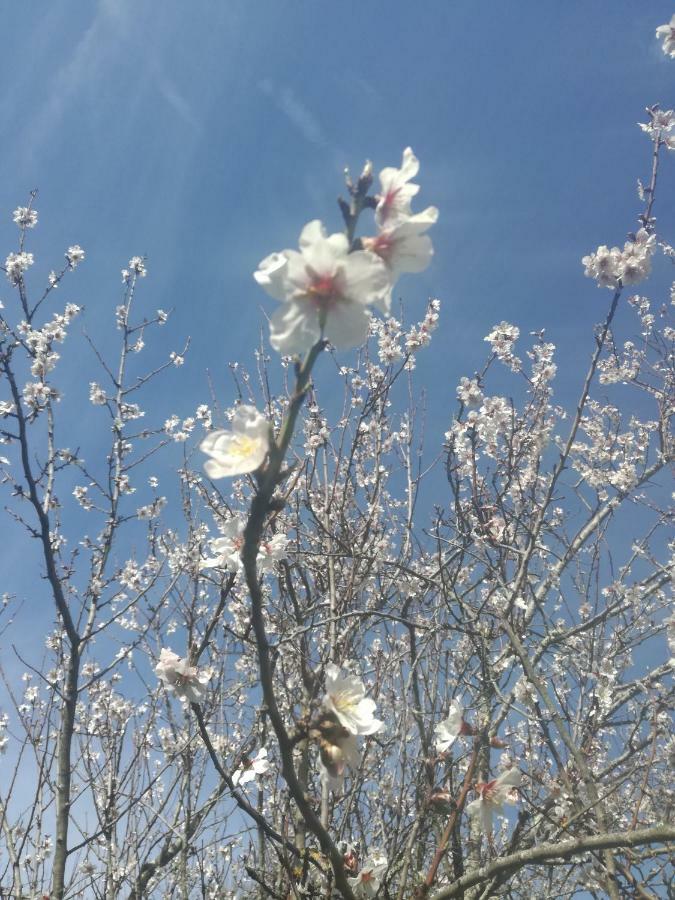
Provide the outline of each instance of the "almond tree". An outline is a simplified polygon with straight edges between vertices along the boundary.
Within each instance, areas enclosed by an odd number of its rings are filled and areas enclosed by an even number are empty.
[[[29,657],[9,626],[3,631],[5,682],[0,738],[4,758],[0,794],[0,897],[99,897],[332,897],[429,898],[663,896],[672,888],[672,663],[675,623],[667,603],[672,579],[673,343],[668,307],[633,291],[648,278],[655,257],[675,258],[654,216],[660,157],[675,148],[675,114],[653,106],[642,128],[652,145],[651,175],[639,189],[641,212],[623,247],[600,246],[582,261],[602,308],[576,404],[567,410],[555,404],[556,348],[542,331],[523,344],[518,326],[504,321],[492,327],[481,367],[461,379],[442,448],[424,449],[423,406],[414,378],[416,356],[431,342],[441,305],[433,299],[416,325],[391,304],[398,274],[423,270],[431,260],[436,207],[416,211],[418,161],[410,148],[375,180],[370,162],[340,201],[343,231],[331,233],[316,219],[302,228],[298,247],[264,256],[254,279],[278,304],[270,316],[271,355],[262,347],[253,373],[233,365],[232,406],[199,402],[193,414],[150,423],[153,384],[181,366],[185,352],[170,354],[158,368],[142,368],[143,349],[168,318],[162,309],[149,316],[136,311],[146,261],[134,256],[122,273],[122,301],[115,312],[121,347],[115,364],[84,334],[100,373],[87,389],[92,409],[77,433],[67,407],[74,385],[60,382],[59,353],[81,311],[75,304],[56,305],[56,291],[86,257],[75,244],[36,300],[29,288],[35,195],[14,213],[20,240],[4,264],[13,299],[0,313],[1,469],[8,518],[38,546],[43,579],[35,593],[53,603],[53,626]],[[177,491],[163,474],[179,452]],[[656,32],[673,56],[673,22]],[[11,617],[17,601],[7,596],[3,615]]]

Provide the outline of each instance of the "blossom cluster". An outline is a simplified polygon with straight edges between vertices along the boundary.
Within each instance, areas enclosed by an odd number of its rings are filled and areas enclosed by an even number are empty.
[[[392,286],[401,272],[420,272],[429,264],[433,251],[430,239],[425,233],[439,216],[434,206],[416,214],[411,211],[411,201],[420,188],[410,181],[419,171],[419,164],[411,149],[404,150],[401,169],[385,168],[380,173],[381,192],[375,200],[375,220],[378,231],[375,236],[361,238],[360,246],[353,244],[345,234],[336,233],[329,235],[319,219],[308,223],[300,234],[299,251],[288,249],[264,257],[254,275],[256,282],[283,305],[270,319],[270,341],[274,349],[286,356],[303,354],[323,338],[339,349],[347,349],[364,344],[369,332],[368,307],[372,306],[387,314],[390,310]],[[369,184],[371,178],[368,166],[360,181]]]
[[[632,239],[626,242],[622,251],[619,247],[609,248],[605,245],[599,246],[595,252],[582,258],[586,276],[595,279],[599,287],[605,287],[615,291],[619,286],[636,284],[648,276],[651,269],[651,258],[654,253],[656,238],[642,227]]]

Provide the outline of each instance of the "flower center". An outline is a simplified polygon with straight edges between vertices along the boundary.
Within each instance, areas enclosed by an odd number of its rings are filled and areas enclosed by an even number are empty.
[[[383,233],[373,238],[367,238],[361,239],[366,249],[376,254],[382,259],[387,260],[391,253],[393,246],[393,240],[389,234]]]
[[[325,308],[330,306],[338,299],[339,294],[336,288],[336,281],[335,276],[323,275],[314,274],[310,271],[311,282],[306,291],[307,298],[318,308]]]
[[[245,435],[238,435],[232,442],[230,448],[230,454],[238,458],[245,458],[251,455],[257,450],[256,440]]]
[[[495,790],[496,786],[496,779],[486,783],[480,783],[476,786],[479,793],[482,798],[487,801],[493,800],[496,792]]]

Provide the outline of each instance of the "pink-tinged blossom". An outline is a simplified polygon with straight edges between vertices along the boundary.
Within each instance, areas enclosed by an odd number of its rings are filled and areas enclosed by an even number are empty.
[[[387,858],[380,854],[371,854],[364,861],[360,870],[357,876],[353,878],[347,878],[356,897],[361,898],[374,898],[377,894],[381,885],[382,879],[387,869],[388,865]]]
[[[375,212],[375,221],[380,229],[392,228],[411,216],[411,200],[419,192],[419,185],[411,184],[410,180],[417,175],[419,168],[419,162],[411,148],[407,147],[403,152],[401,168],[387,167],[381,170],[379,177],[381,187]]]
[[[202,701],[205,691],[205,685],[209,678],[208,674],[199,670],[189,664],[188,660],[180,657],[170,649],[162,648],[159,661],[155,668],[155,673],[161,681],[183,701],[188,701],[198,703]]]
[[[281,533],[277,533],[268,541],[263,540],[260,544],[257,558],[260,571],[265,572],[273,572],[278,562],[286,558],[287,537]]]
[[[383,722],[374,717],[376,702],[365,696],[365,688],[362,681],[358,677],[350,675],[343,676],[339,667],[330,663],[326,668],[326,693],[323,699],[323,705],[326,710],[333,713],[344,728],[352,734],[357,735],[369,735],[375,733],[383,726]]]
[[[263,259],[253,277],[270,295],[283,303],[270,319],[270,341],[274,349],[284,355],[303,354],[323,337],[338,349],[349,349],[363,344],[368,336],[369,319],[366,308],[369,304],[386,304],[390,284],[387,268],[376,254],[364,250],[350,253],[347,238],[342,234],[327,235],[321,221],[315,220],[305,226],[300,236],[299,251],[289,250],[273,254]]]
[[[656,30],[656,38],[663,41],[662,47],[663,53],[675,59],[675,14],[668,24],[660,25]]]
[[[267,419],[252,406],[242,405],[237,408],[233,416],[230,430],[218,430],[210,433],[200,444],[200,449],[212,458],[205,463],[204,467],[208,476],[213,479],[238,475],[253,472],[261,466],[269,450],[270,442],[270,428]]]
[[[433,728],[436,735],[436,748],[439,753],[445,752],[451,748],[457,738],[461,735],[473,734],[473,729],[463,721],[463,707],[458,701],[453,700],[450,705],[448,716]]]
[[[433,255],[433,248],[431,240],[425,233],[438,219],[438,210],[434,207],[429,207],[425,210],[399,222],[392,227],[384,228],[377,236],[361,238],[364,248],[378,255],[384,262],[387,267],[392,283],[403,272],[417,273],[427,268]],[[387,313],[390,307],[390,293],[385,302],[380,308]]]
[[[265,774],[269,769],[269,762],[267,758],[267,749],[263,747],[259,749],[255,757],[251,759],[247,758],[243,759],[240,766],[232,776],[232,781],[235,786],[242,785],[255,780],[259,776]]]
[[[503,804],[517,802],[516,790],[521,784],[521,772],[516,768],[511,768],[497,778],[487,782],[480,782],[475,786],[479,797],[467,805],[466,809],[468,816],[477,817],[482,831],[487,834],[491,831],[494,813],[503,814]]]
[[[200,568],[226,568],[234,572],[239,571],[242,567],[241,553],[244,542],[244,523],[238,517],[233,517],[218,527],[222,536],[209,541],[209,552],[214,555],[203,560],[200,564]]]

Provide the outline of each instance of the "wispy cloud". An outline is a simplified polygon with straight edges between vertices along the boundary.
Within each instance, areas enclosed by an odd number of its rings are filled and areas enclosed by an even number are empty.
[[[259,82],[260,90],[272,99],[277,107],[290,121],[307,141],[319,147],[325,147],[329,144],[317,119],[290,87],[275,84],[272,80],[266,78]]]

